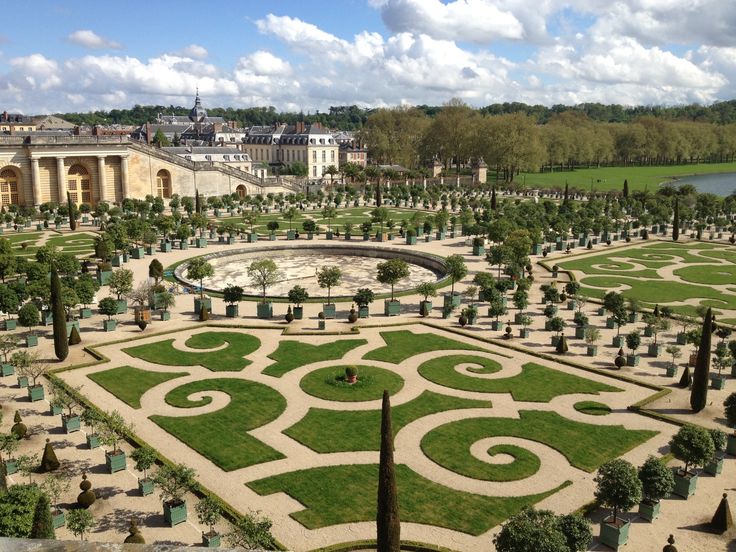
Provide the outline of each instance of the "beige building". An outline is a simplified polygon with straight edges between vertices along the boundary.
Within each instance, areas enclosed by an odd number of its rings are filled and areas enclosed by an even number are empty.
[[[20,132],[28,132],[36,130],[36,125],[32,118],[21,114],[13,114],[6,111],[0,113],[0,132],[14,134]]]
[[[0,205],[39,205],[46,202],[65,202],[67,190],[75,203],[94,205],[99,202],[120,203],[123,198],[143,198],[147,195],[169,198],[174,193],[184,196],[193,196],[196,190],[203,196],[237,193],[242,196],[271,192],[292,192],[288,182],[277,179],[263,179],[219,161],[193,161],[122,136],[27,136],[0,136]]]

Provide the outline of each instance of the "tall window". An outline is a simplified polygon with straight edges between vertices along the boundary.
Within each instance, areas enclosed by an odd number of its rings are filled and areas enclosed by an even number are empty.
[[[317,162],[317,152],[318,151],[314,150],[313,151],[312,161],[315,163]]]
[[[0,205],[5,206],[19,203],[18,184],[18,178],[16,172],[11,169],[3,169],[0,173]]]
[[[244,199],[246,197],[247,193],[246,189],[244,185],[238,185],[236,188],[236,192],[238,195],[240,199]]]
[[[326,150],[322,150],[322,161],[323,163],[326,162]]]
[[[330,158],[331,156],[331,161],[334,162],[335,160],[335,151],[333,150],[331,150],[331,154]]]
[[[157,194],[158,197],[167,199],[171,198],[171,179],[169,171],[163,170],[159,170],[156,176]]]
[[[74,164],[69,170],[67,178],[67,189],[69,192],[72,203],[76,205],[84,203],[91,204],[92,200],[91,191],[91,178],[86,168],[82,165]],[[60,198],[60,201],[63,201],[67,198]]]

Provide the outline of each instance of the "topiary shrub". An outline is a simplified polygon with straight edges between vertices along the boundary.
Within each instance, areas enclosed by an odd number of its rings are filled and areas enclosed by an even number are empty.
[[[81,337],[78,330],[77,329],[76,325],[74,325],[71,330],[68,343],[70,344],[68,345],[76,345],[81,343]]]
[[[199,321],[208,321],[209,319],[209,312],[206,307],[203,304],[200,308],[199,317]]]
[[[565,334],[561,335],[557,342],[556,348],[556,352],[560,354],[562,354],[567,353],[569,349],[567,341]]]
[[[358,372],[357,367],[353,366],[347,366],[345,369],[345,379],[347,383],[355,383],[357,380],[357,376]]]
[[[78,495],[77,500],[78,505],[83,508],[88,508],[94,504],[96,500],[96,496],[92,488],[92,484],[87,478],[86,473],[82,473],[82,481],[79,486],[82,492]]]
[[[43,473],[54,471],[60,467],[60,463],[51,444],[49,439],[47,437],[42,457],[40,467],[40,471]]]
[[[51,511],[51,506],[49,498],[45,494],[41,494],[36,505],[33,519],[31,532],[29,536],[33,539],[55,539],[55,533]]]
[[[724,414],[728,422],[728,425],[732,427],[736,427],[736,392],[729,395],[726,399],[723,404],[724,408]]]
[[[14,417],[14,424],[11,429],[11,433],[18,439],[21,439],[25,437],[27,433],[27,426],[23,423],[22,418],[18,411],[16,411]]]
[[[685,368],[680,379],[677,386],[684,389],[687,388],[691,385],[692,379],[689,366],[685,366]]]
[[[125,538],[124,543],[127,544],[145,544],[146,542],[139,529],[136,521],[133,517],[130,522],[129,531],[129,535]]]

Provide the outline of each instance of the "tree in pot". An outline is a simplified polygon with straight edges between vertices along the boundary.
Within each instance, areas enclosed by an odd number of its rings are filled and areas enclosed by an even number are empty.
[[[41,359],[39,353],[25,350],[14,353],[11,357],[11,362],[15,367],[19,375],[28,379],[28,395],[31,401],[43,400],[44,396],[44,392],[43,385],[37,380],[50,370],[50,366]]]
[[[5,376],[12,375],[14,371],[14,366],[10,363],[9,356],[14,350],[18,348],[19,344],[17,337],[11,334],[9,335],[0,335],[0,356],[2,356],[3,360],[2,372],[0,372],[0,376]]]
[[[670,365],[667,370],[667,375],[671,377],[672,376],[676,375],[677,369],[676,360],[682,356],[681,348],[676,345],[669,345],[665,350],[666,353],[671,356],[671,360]]]
[[[674,489],[675,483],[673,472],[667,466],[665,460],[650,455],[638,470],[638,477],[642,484],[642,491],[643,499],[639,506],[639,514],[650,522],[654,520],[658,515],[660,507],[660,500],[670,495]]]
[[[527,507],[507,520],[502,527],[500,532],[494,536],[493,542],[498,552],[582,552],[587,550],[592,540],[592,532],[590,524],[585,518],[577,514],[572,514],[559,516],[548,510],[537,510],[531,507]]]
[[[187,512],[184,496],[188,489],[192,487],[195,483],[195,478],[196,474],[194,470],[182,464],[173,464],[175,465],[164,464],[156,473],[153,477],[154,483],[160,490],[160,495],[161,499],[164,503],[164,515],[166,520],[172,527],[177,524],[186,521]]]
[[[66,526],[70,532],[81,539],[83,542],[85,539],[85,535],[89,533],[96,525],[93,515],[89,510],[82,508],[77,508],[69,511],[66,515]]]
[[[118,304],[116,300],[111,297],[106,297],[99,301],[98,306],[98,311],[102,314],[107,316],[109,318],[104,323],[104,328],[107,332],[115,329],[116,323],[112,318],[118,311]]]
[[[26,343],[28,347],[37,345],[37,338],[34,333],[33,328],[39,324],[40,320],[40,313],[35,303],[30,300],[21,307],[18,313],[18,322],[29,330],[26,337]]]
[[[272,304],[266,301],[266,293],[268,288],[276,284],[281,278],[281,274],[275,262],[271,259],[260,259],[252,261],[247,270],[247,274],[250,279],[253,286],[262,289],[262,299],[258,306],[258,318],[271,318],[272,314]]]
[[[588,326],[585,330],[584,338],[587,345],[587,356],[593,356],[597,355],[597,347],[596,343],[599,341],[601,333],[599,329],[592,326]]]
[[[322,217],[328,221],[328,239],[332,234],[332,226],[331,228],[332,220],[337,216],[337,212],[335,208],[330,206],[326,206],[322,211]]]
[[[714,456],[705,464],[704,469],[705,472],[715,476],[721,473],[723,468],[724,450],[726,449],[727,439],[726,433],[716,428],[709,429],[709,433],[714,447]]]
[[[275,540],[270,532],[272,525],[272,521],[262,515],[258,512],[249,511],[244,514],[233,524],[230,532],[225,535],[225,539],[230,546],[248,549],[259,549],[272,550],[276,548]]]
[[[110,290],[116,297],[119,302],[123,301],[123,297],[128,294],[133,290],[133,272],[130,270],[121,268],[114,271],[110,277],[108,284]]]
[[[684,498],[694,494],[697,481],[698,473],[689,470],[690,466],[703,465],[713,457],[715,451],[712,439],[707,430],[701,427],[690,424],[686,424],[679,429],[669,442],[671,452],[676,458],[684,463],[684,469],[677,471],[675,481],[675,493]]]
[[[81,429],[81,419],[74,411],[80,404],[75,393],[81,389],[81,386],[76,387],[69,391],[66,386],[58,380],[51,380],[52,407],[62,409],[66,409],[66,413],[62,413],[62,424],[67,434]]]
[[[424,298],[420,303],[420,315],[424,317],[428,316],[430,314],[432,307],[431,301],[429,301],[429,297],[436,297],[437,293],[436,285],[432,282],[423,282],[416,287],[416,292]]]
[[[600,467],[594,480],[596,485],[595,497],[601,505],[612,509],[613,517],[604,519],[601,524],[601,542],[615,549],[628,541],[628,535],[629,521],[617,518],[619,511],[627,511],[642,500],[642,484],[638,477],[636,468],[628,462],[622,459],[615,459],[607,462]]]
[[[393,258],[378,264],[377,267],[377,281],[382,284],[391,286],[391,295],[390,300],[385,303],[385,314],[390,316],[400,314],[400,303],[394,297],[394,288],[396,283],[409,276],[409,268],[407,263],[403,259],[397,258]]]
[[[151,447],[144,445],[134,450],[131,454],[131,458],[135,463],[135,469],[138,471],[143,472],[143,478],[138,480],[138,487],[142,497],[152,493],[154,488],[154,483],[152,479],[148,477],[147,472],[154,464],[157,458],[156,453]]]
[[[203,546],[215,548],[219,546],[220,542],[220,535],[215,531],[214,527],[218,522],[222,515],[222,508],[219,502],[211,496],[206,496],[195,505],[195,509],[199,523],[208,527],[209,531],[202,534]]]
[[[308,236],[312,236],[315,232],[317,228],[317,225],[315,221],[311,219],[306,220],[302,222],[302,227],[305,232],[307,232]]]
[[[80,416],[81,420],[88,428],[86,439],[88,445],[90,449],[96,448],[100,445],[99,436],[97,432],[97,427],[101,424],[103,419],[99,412],[93,408],[85,408]]]
[[[296,284],[294,287],[290,289],[287,295],[289,301],[294,305],[293,314],[295,319],[300,320],[303,318],[303,308],[302,304],[309,298],[309,294],[306,289]]]
[[[88,307],[94,300],[95,295],[99,290],[100,286],[98,282],[88,274],[84,274],[78,278],[74,286],[74,290],[77,296],[79,301],[83,306],[83,308],[80,312],[81,318],[88,318],[91,316],[91,312]]]
[[[59,502],[61,498],[70,488],[70,479],[65,473],[52,473],[46,476],[41,486],[41,490],[48,496],[52,510],[53,524],[54,528],[61,527],[65,521],[65,517],[59,506]]]
[[[162,320],[169,320],[170,316],[169,309],[175,306],[176,298],[174,294],[165,290],[157,293],[157,305],[161,310],[161,316]]]
[[[195,305],[195,311],[198,311],[197,307],[203,304],[205,299],[204,294],[203,279],[212,277],[214,274],[214,269],[211,264],[203,258],[199,257],[191,260],[188,264],[186,274],[186,279],[199,281],[199,305]]]
[[[529,303],[529,294],[527,290],[521,287],[519,287],[514,293],[512,297],[512,301],[514,305],[518,310],[518,312],[515,318],[518,322],[524,314],[524,309],[528,307]]]
[[[237,303],[243,299],[244,292],[243,287],[231,284],[228,284],[223,290],[223,300],[227,303],[226,312],[226,316],[231,317],[237,317],[239,313]]]
[[[636,330],[629,333],[625,338],[627,347],[631,350],[631,354],[627,358],[627,364],[630,366],[637,366],[639,363],[639,356],[635,353],[641,343],[641,335],[638,330]]]
[[[110,450],[105,452],[106,462],[107,467],[110,473],[114,473],[126,469],[126,454],[118,447],[119,443],[130,430],[130,426],[126,423],[121,414],[117,411],[113,411],[105,414],[101,421],[99,439],[102,444],[110,448]]]
[[[464,259],[461,255],[456,254],[448,256],[444,260],[445,267],[447,274],[451,280],[451,297],[455,296],[454,287],[455,283],[461,280],[466,276],[468,271]]]
[[[359,318],[367,318],[369,314],[368,310],[369,304],[373,302],[375,298],[374,292],[369,288],[359,288],[353,297],[353,301],[358,305],[359,309]]]
[[[335,305],[331,303],[331,288],[339,285],[342,279],[342,270],[337,266],[324,265],[316,269],[316,278],[321,289],[327,289],[327,303],[323,305],[323,310],[326,318],[335,318]]]

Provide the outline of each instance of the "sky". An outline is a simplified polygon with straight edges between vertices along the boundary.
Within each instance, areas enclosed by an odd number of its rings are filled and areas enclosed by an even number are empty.
[[[457,97],[474,106],[513,101],[547,105],[591,102],[644,105],[706,104],[736,98],[736,3],[732,0],[249,0],[245,1],[131,0],[120,2],[93,0],[4,0],[0,44],[0,110],[30,114],[122,108],[143,104],[191,106],[197,88],[206,107],[274,107],[278,110],[312,112],[339,105],[380,106],[440,104]]]

